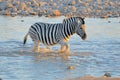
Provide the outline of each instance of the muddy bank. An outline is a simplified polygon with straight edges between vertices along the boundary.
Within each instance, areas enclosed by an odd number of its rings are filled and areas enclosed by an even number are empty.
[[[81,78],[67,79],[64,80],[120,80],[120,78],[108,77],[98,77],[90,76],[86,76]]]
[[[70,16],[77,15],[87,17],[97,17],[101,18],[116,17],[120,17],[120,5],[119,0],[110,0],[112,1],[106,0],[73,0],[75,1],[71,0],[0,0],[0,15],[8,15],[15,16],[20,15],[24,16],[35,15],[41,16],[44,15],[48,17],[51,16],[59,16],[63,15],[66,16]]]

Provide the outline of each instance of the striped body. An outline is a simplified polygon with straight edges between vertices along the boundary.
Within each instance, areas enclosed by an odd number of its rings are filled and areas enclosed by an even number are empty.
[[[26,43],[27,37],[29,34],[31,38],[34,43],[34,48],[33,50],[37,49],[35,48],[37,47],[38,52],[39,50],[40,43],[42,43],[47,46],[55,45],[56,44],[60,44],[61,46],[61,51],[69,50],[69,46],[67,42],[69,40],[70,36],[74,34],[74,33],[78,34],[84,41],[86,38],[85,26],[84,18],[78,17],[70,17],[72,18],[65,19],[64,18],[63,23],[54,24],[44,23],[38,22],[40,23],[36,23],[32,25],[31,26],[27,34],[24,39],[24,44]]]
[[[68,41],[70,36],[75,33],[75,30],[73,30],[74,26],[71,25],[67,26],[65,25],[67,24],[58,23],[60,24],[55,24],[41,23],[36,23],[32,25],[29,31],[30,37],[31,37],[33,41],[40,41],[42,43],[46,45],[52,45],[57,44],[60,40],[65,39],[63,40]]]

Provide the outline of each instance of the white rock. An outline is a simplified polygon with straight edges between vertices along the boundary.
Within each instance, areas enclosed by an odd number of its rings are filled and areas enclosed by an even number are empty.
[[[32,15],[37,15],[37,13],[33,11],[30,11],[29,14]]]
[[[0,12],[2,13],[0,14],[5,15],[10,15],[12,13],[8,10],[4,10]]]
[[[16,16],[17,14],[17,12],[13,12],[12,11],[11,16]]]
[[[24,16],[28,15],[28,12],[24,10],[22,10],[20,14]]]

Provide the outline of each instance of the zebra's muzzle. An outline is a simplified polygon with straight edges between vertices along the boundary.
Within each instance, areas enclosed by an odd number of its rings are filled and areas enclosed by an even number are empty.
[[[82,37],[83,40],[86,40],[87,37],[86,32]]]

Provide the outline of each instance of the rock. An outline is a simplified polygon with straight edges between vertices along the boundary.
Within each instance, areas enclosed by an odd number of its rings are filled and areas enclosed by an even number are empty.
[[[21,20],[21,22],[24,22],[24,20]]]
[[[8,2],[4,1],[5,2],[0,2],[0,8],[3,10],[7,8],[8,8]]]
[[[27,7],[25,3],[22,3],[21,6],[22,11],[23,10],[27,9]]]
[[[26,2],[27,5],[31,5],[32,3],[28,1],[29,2]]]
[[[69,71],[70,70],[74,70],[75,68],[75,66],[68,66]]]
[[[12,8],[13,6],[10,2],[8,5],[8,8]]]
[[[0,78],[0,80],[2,80],[2,78]]]
[[[46,14],[47,12],[47,10],[43,10],[43,13]]]
[[[7,9],[12,13],[13,12],[17,12],[17,8],[15,7]]]
[[[41,1],[40,2],[40,6],[45,6],[43,5],[47,4],[47,2]]]
[[[28,12],[24,10],[22,10],[20,14],[24,16],[28,15]]]
[[[54,8],[56,6],[58,5],[55,3],[53,3]]]
[[[39,10],[39,9],[36,5],[33,9],[34,12],[38,12]]]
[[[71,1],[67,3],[69,4],[67,5],[72,5],[70,6],[75,5],[76,5],[76,2],[75,1]]]
[[[74,11],[75,13],[77,9],[74,5],[72,8],[73,13]]]
[[[10,11],[9,13],[13,14],[15,11],[17,14],[21,14],[21,10],[23,15],[23,13],[27,14],[31,14],[34,15],[39,13],[39,11],[41,16],[41,14],[43,15],[47,15],[58,16],[74,13],[76,13],[82,16],[91,17],[107,18],[109,17],[113,18],[114,17],[120,17],[119,4],[119,3],[114,0],[111,1],[107,0],[108,1],[102,0],[56,0],[58,1],[54,0],[0,0],[0,14],[7,14],[6,12]],[[31,12],[32,11],[34,12]]]
[[[54,10],[53,13],[53,15],[58,16],[62,15],[60,14],[62,13],[58,10]]]
[[[0,10],[1,11],[2,11],[1,7]]]
[[[0,14],[5,15],[10,15],[12,13],[8,10],[4,10],[0,12],[2,13]]]
[[[108,21],[108,23],[111,23],[111,21]]]
[[[37,13],[33,11],[30,11],[29,14],[32,15],[37,15]]]
[[[13,6],[16,6],[20,4],[20,2],[14,1],[16,2],[12,2]]]
[[[104,75],[104,77],[111,77],[111,74],[108,72],[107,71]]]
[[[11,15],[13,17],[17,15],[17,12],[12,12]]]
[[[38,16],[41,17],[43,15],[39,12],[38,11]]]

